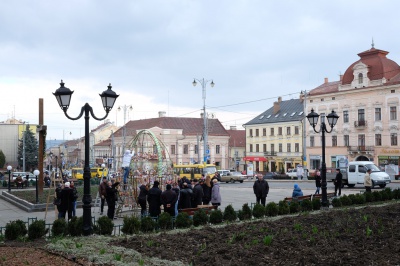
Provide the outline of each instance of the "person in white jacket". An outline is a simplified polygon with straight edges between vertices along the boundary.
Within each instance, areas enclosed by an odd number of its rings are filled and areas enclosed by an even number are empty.
[[[134,152],[129,150],[126,150],[124,154],[122,164],[122,168],[124,169],[124,173],[123,180],[124,184],[127,184],[127,180],[129,175],[130,167],[130,165],[131,159],[134,154]]]

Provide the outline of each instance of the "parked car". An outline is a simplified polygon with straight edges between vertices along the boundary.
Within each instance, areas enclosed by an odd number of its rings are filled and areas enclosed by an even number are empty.
[[[275,172],[266,172],[266,173],[263,177],[263,179],[276,179],[277,175]]]
[[[221,175],[221,182],[225,182],[227,183],[231,182],[233,183],[237,181],[241,183],[243,183],[244,180],[248,178],[247,177],[246,175],[243,175],[239,172],[229,172],[225,174],[227,175]]]
[[[218,170],[218,171],[220,175],[221,176],[225,175],[231,171],[229,170]]]

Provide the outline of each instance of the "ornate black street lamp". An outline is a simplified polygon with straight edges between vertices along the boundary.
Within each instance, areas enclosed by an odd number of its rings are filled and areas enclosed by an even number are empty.
[[[310,113],[306,116],[310,124],[313,128],[314,132],[318,133],[322,133],[322,139],[321,137],[322,145],[322,159],[321,178],[322,200],[322,206],[325,207],[329,207],[329,205],[327,197],[327,189],[326,174],[325,151],[325,132],[327,133],[331,133],[333,129],[333,128],[336,124],[339,117],[336,113],[336,112],[332,110],[332,112],[326,117],[330,126],[330,131],[328,131],[325,122],[325,116],[323,115],[321,116],[321,120],[320,129],[318,132],[315,128],[318,122],[319,114],[315,113],[313,109],[312,108],[311,113]]]
[[[94,115],[92,107],[87,103],[81,108],[81,113],[75,118],[70,117],[67,113],[70,103],[71,97],[73,93],[69,88],[64,87],[63,81],[61,79],[61,87],[53,93],[57,100],[66,117],[71,120],[77,120],[81,118],[84,113],[86,115],[84,116],[85,122],[85,161],[83,179],[84,177],[84,194],[82,199],[83,205],[83,234],[87,236],[92,233],[91,213],[91,200],[92,202],[90,187],[90,181],[91,177],[89,161],[90,154],[89,143],[89,114],[95,119],[100,121],[105,119],[112,108],[118,96],[111,88],[112,88],[111,84],[109,85],[107,90],[100,94],[104,110],[106,111],[106,115],[102,118],[98,118]]]

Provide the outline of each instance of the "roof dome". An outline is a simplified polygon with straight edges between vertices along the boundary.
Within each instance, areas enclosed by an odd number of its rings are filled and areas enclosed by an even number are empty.
[[[400,66],[395,62],[387,58],[386,56],[389,52],[373,48],[358,54],[360,59],[349,66],[345,72],[342,79],[342,85],[349,84],[354,80],[354,72],[353,67],[357,64],[361,62],[368,66],[368,78],[371,80],[378,80],[384,78],[388,81],[393,77],[400,73]]]

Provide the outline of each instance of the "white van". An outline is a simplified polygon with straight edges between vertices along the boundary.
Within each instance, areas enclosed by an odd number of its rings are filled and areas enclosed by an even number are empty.
[[[348,180],[348,186],[351,187],[357,184],[364,184],[364,177],[368,169],[372,169],[371,175],[372,183],[372,187],[379,185],[379,187],[383,188],[391,182],[390,176],[386,173],[381,171],[373,162],[369,161],[355,161],[349,163],[348,166],[347,176]]]

